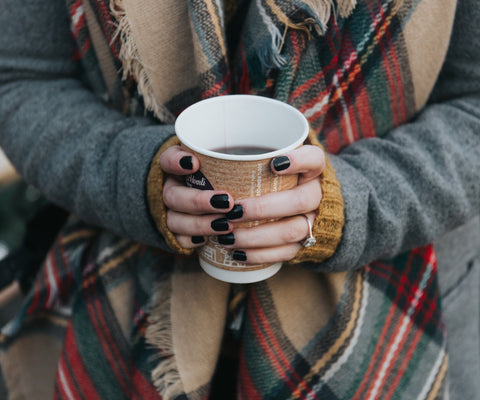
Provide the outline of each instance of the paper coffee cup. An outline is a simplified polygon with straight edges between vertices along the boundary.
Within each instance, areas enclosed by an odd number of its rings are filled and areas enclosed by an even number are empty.
[[[298,177],[294,175],[279,176],[272,173],[270,166],[271,159],[288,152],[302,145],[308,134],[309,127],[306,118],[295,108],[280,101],[264,97],[249,95],[231,95],[211,98],[194,104],[183,111],[178,117],[175,124],[176,133],[185,150],[192,152],[200,159],[200,170],[186,178],[186,185],[203,190],[225,190],[231,194],[236,201],[246,198],[289,189],[296,186]],[[275,274],[281,268],[281,263],[254,265],[243,264],[232,259],[229,250],[218,243],[213,235],[199,251],[199,261],[202,268],[210,275],[220,280],[233,283],[249,283],[264,280]],[[267,221],[240,223],[233,222],[235,227],[251,227]],[[246,150],[256,154],[245,154]],[[231,154],[238,152],[242,154]]]

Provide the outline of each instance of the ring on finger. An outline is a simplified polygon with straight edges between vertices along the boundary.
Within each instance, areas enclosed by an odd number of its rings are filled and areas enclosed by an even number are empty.
[[[306,239],[302,242],[303,247],[307,248],[312,246],[316,244],[316,240],[314,236],[313,235],[313,231],[312,224],[309,219],[306,215],[303,215],[306,219],[308,226],[308,235]]]

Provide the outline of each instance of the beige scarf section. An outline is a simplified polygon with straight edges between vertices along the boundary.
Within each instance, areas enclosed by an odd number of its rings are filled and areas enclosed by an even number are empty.
[[[186,265],[185,259],[180,259],[171,280],[157,288],[146,336],[148,342],[171,357],[160,361],[152,373],[153,383],[164,399],[172,399],[181,394],[194,392],[211,381],[220,352],[228,305],[229,284],[215,280],[202,272],[195,259],[190,258]],[[282,330],[299,353],[331,318],[344,291],[346,273],[324,274],[311,272],[299,266],[285,265],[275,276],[266,281],[256,284],[265,286],[260,290],[267,290],[271,293],[276,313],[281,324]]]
[[[158,0],[115,0],[110,3],[112,12],[118,22],[117,34],[121,40],[120,57],[122,61],[124,77],[133,76],[138,84],[138,90],[143,96],[146,108],[152,111],[160,120],[171,123],[174,119],[170,111],[165,107],[165,103],[181,92],[198,86],[200,76],[209,70],[211,66],[206,58],[191,22],[190,12],[187,1],[169,0],[158,1]],[[227,53],[222,6],[222,0],[206,0],[202,2],[207,8],[220,51],[214,57],[227,59]],[[335,8],[332,0],[306,0],[304,1],[318,17],[322,24],[326,25]],[[266,3],[279,19],[288,27],[304,29],[304,26],[293,24],[274,0],[267,0]],[[355,6],[357,0],[338,0],[336,11],[341,17],[349,15]],[[229,0],[225,0],[227,9]]]

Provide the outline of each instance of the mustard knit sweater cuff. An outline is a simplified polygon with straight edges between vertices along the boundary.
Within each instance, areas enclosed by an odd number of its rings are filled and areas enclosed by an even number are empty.
[[[321,262],[332,256],[340,243],[345,220],[344,215],[344,204],[340,184],[336,176],[335,171],[326,153],[325,152],[326,164],[320,180],[322,193],[322,197],[315,220],[312,227],[313,235],[316,239],[316,244],[308,248],[303,247],[297,254],[295,258],[289,261],[289,263],[311,262]],[[306,143],[323,148],[313,131],[311,131]]]
[[[147,200],[151,215],[159,232],[161,233],[169,247],[176,252],[185,255],[193,254],[194,250],[192,249],[186,249],[181,246],[177,240],[173,232],[168,229],[166,220],[167,214],[165,205],[163,201],[163,189],[164,175],[160,165],[160,155],[166,150],[171,147],[179,144],[178,136],[173,136],[162,145],[153,159],[147,179]]]
[[[339,183],[332,165],[326,156],[326,166],[321,177],[322,199],[313,226],[313,234],[317,241],[314,246],[301,249],[290,263],[311,262],[322,262],[333,255],[341,239],[344,222],[344,206]],[[181,247],[173,233],[168,229],[166,221],[166,208],[163,202],[163,182],[164,176],[160,166],[160,156],[169,147],[180,144],[178,138],[173,136],[163,144],[153,159],[147,180],[147,199],[152,216],[157,228],[170,248],[178,253],[186,255],[192,254],[194,250]],[[322,147],[313,133],[311,133],[306,143]]]

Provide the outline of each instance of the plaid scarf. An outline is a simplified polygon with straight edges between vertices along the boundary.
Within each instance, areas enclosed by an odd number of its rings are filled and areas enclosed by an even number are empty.
[[[201,272],[195,258],[170,254],[121,239],[72,219],[64,228],[48,256],[20,315],[3,330],[3,364],[25,357],[25,342],[40,338],[50,354],[38,366],[30,360],[29,367],[53,380],[55,399],[205,399],[213,397],[247,399],[441,399],[447,367],[444,327],[442,323],[435,254],[430,245],[344,273],[315,273],[299,266],[286,266],[270,280],[248,285],[229,285],[210,278]],[[259,0],[243,1],[136,1],[67,0],[79,54],[92,89],[128,115],[147,108],[162,122],[170,122],[185,107],[198,99],[230,93],[250,93],[278,98],[300,108],[329,152],[336,153],[354,141],[373,136],[381,137],[394,127],[406,122],[423,106],[434,83],[447,47],[438,46],[429,55],[428,72],[407,56],[417,42],[432,40],[428,29],[418,36],[415,27],[429,22],[432,2],[379,0],[359,3],[352,2]],[[451,26],[453,16],[445,16],[442,26]],[[222,380],[226,382],[231,393],[222,392]]]

